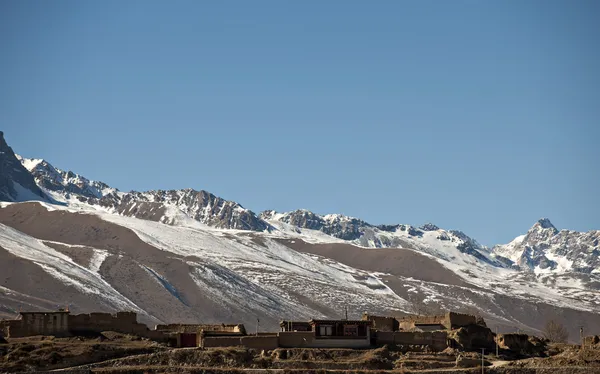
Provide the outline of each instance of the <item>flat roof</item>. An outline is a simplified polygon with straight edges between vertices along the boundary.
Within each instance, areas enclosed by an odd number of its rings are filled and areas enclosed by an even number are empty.
[[[312,320],[308,322],[311,324],[318,324],[335,323],[356,324],[372,325],[372,321],[358,320]]]

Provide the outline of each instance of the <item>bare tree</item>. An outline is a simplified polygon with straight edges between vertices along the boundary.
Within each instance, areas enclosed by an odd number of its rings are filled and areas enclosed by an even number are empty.
[[[552,342],[559,343],[567,343],[569,335],[567,329],[563,325],[558,322],[554,320],[548,320],[545,325],[543,332],[545,338]]]

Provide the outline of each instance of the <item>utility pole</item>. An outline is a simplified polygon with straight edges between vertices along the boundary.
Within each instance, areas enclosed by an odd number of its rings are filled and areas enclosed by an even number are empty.
[[[348,320],[348,310],[346,305],[345,308],[345,320]]]
[[[481,358],[482,358],[481,366],[482,374],[484,374],[484,354],[485,348],[482,348],[482,354]]]
[[[583,326],[580,326],[580,332],[581,346],[582,351],[585,347],[584,332]]]
[[[256,332],[256,336],[258,336],[259,326],[259,319],[257,318]]]

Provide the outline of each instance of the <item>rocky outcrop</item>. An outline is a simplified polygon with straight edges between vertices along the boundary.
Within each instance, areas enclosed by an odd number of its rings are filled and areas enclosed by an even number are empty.
[[[140,193],[132,193],[127,197],[129,204],[140,202],[156,204],[168,207],[173,207],[193,219],[209,226],[220,228],[259,231],[263,231],[268,229],[268,225],[253,212],[244,208],[239,204],[235,202],[225,200],[206,191],[198,191],[191,189],[183,190],[159,190]]]
[[[102,182],[93,181],[71,171],[64,171],[55,167],[43,159],[32,159],[20,158],[21,162],[29,171],[39,186],[47,190],[62,193],[68,195],[73,194],[91,198],[100,198],[107,194],[117,190]]]
[[[260,217],[266,220],[274,219],[296,227],[307,229],[320,231],[324,233],[340,239],[352,241],[360,238],[363,234],[366,228],[372,228],[373,226],[359,219],[338,214],[333,214],[322,216],[307,210],[300,209],[294,211],[280,214],[271,210],[263,212]]]
[[[101,207],[122,215],[171,224],[177,224],[182,217],[192,219],[212,227],[219,228],[259,231],[269,230],[269,225],[254,213],[235,202],[225,200],[206,191],[197,191],[192,189],[178,190],[156,190],[144,192],[133,192],[124,193],[102,182],[90,180],[71,171],[65,171],[55,167],[43,159],[29,159],[16,156],[8,149],[16,162],[5,162],[6,165],[16,165],[14,169],[21,169],[23,176],[8,175],[8,179],[18,182],[23,180],[22,185],[30,186],[34,190],[45,196],[40,187],[46,190],[51,191],[66,201],[73,200]],[[0,200],[11,201],[15,200],[16,191],[8,189],[12,184],[8,181],[4,183],[7,187],[0,191]],[[2,194],[5,189],[7,193]]]
[[[191,189],[183,190],[161,190],[142,192],[118,193],[114,192],[99,198],[87,198],[83,196],[77,197],[80,201],[110,209],[122,215],[171,224],[181,223],[182,217],[191,219],[215,228],[261,231],[269,230],[270,226],[253,212],[232,201],[225,200],[206,191],[198,191]]]
[[[13,151],[11,147],[9,147],[4,138],[4,134],[0,130],[0,201],[18,201],[37,200],[48,201],[48,197],[44,193],[36,184],[34,179],[27,169],[25,169]]]

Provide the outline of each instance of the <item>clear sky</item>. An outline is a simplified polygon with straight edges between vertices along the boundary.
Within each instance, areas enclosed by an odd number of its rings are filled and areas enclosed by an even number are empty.
[[[206,190],[258,212],[268,208],[283,211],[304,208],[320,213],[344,213],[375,223],[434,223],[447,229],[460,229],[487,245],[506,242],[527,230],[540,217],[548,217],[557,227],[580,230],[600,229],[600,0],[415,1],[333,1],[154,1],[6,0],[0,2],[0,127],[13,149],[24,156],[40,158],[126,191],[131,190],[194,188]]]

